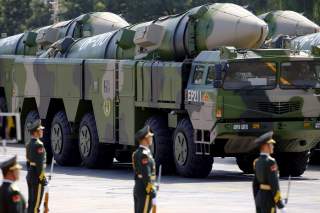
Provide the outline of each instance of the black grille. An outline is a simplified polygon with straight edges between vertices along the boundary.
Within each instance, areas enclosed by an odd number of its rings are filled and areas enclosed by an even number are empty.
[[[291,112],[298,111],[301,109],[301,105],[300,102],[257,102],[258,108],[261,112],[262,111],[275,114],[283,114]]]

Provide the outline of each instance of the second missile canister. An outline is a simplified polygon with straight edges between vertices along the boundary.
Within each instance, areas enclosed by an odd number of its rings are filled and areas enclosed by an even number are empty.
[[[320,44],[320,33],[315,33],[303,36],[302,36],[295,38],[294,39],[290,41],[290,48],[301,51],[309,52],[313,50],[311,49],[314,47],[318,47]]]
[[[268,27],[266,23],[242,7],[234,4],[226,3],[216,3],[216,4],[200,6],[192,9],[183,14],[163,17],[156,20],[135,25],[130,26],[116,31],[81,39],[74,43],[65,56],[69,58],[100,58],[129,59],[134,58],[138,59],[145,58],[155,58],[163,60],[182,60],[187,57],[193,57],[203,50],[211,50],[223,46],[234,46],[238,48],[258,48],[264,41],[268,33]]]
[[[269,33],[268,38],[275,38],[275,37],[280,35],[295,36],[300,36],[308,34],[315,33],[320,31],[320,27],[315,23],[310,20],[301,14],[298,13],[293,11],[285,11],[280,10],[276,11],[272,11],[261,15],[258,17],[268,23],[269,29]]]

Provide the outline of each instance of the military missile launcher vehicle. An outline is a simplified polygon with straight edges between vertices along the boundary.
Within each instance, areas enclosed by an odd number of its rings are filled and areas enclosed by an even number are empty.
[[[271,39],[275,38],[278,36],[283,35],[292,37],[301,36],[318,32],[320,31],[320,26],[310,20],[301,14],[298,13],[294,11],[284,10],[279,10],[277,11],[273,11],[259,15],[258,17],[268,23],[269,29],[269,33],[268,38]]]
[[[158,165],[162,164],[164,170],[171,171],[176,170],[178,174],[188,177],[206,177],[212,169],[213,157],[236,156],[239,167],[246,173],[252,173],[252,163],[256,154],[252,141],[259,135],[270,130],[274,130],[277,142],[276,152],[281,174],[296,176],[303,174],[309,158],[309,150],[316,146],[320,138],[320,120],[319,80],[312,73],[320,74],[317,70],[319,59],[305,55],[293,54],[288,50],[271,50],[238,51],[234,48],[227,47],[216,50],[211,49],[225,45],[235,45],[242,48],[258,47],[268,33],[266,24],[241,7],[231,4],[215,4],[196,8],[181,15],[167,17],[153,22],[139,24],[101,35],[80,39],[70,45],[62,39],[51,46],[49,50],[40,57],[11,57],[1,56],[3,70],[9,74],[8,81],[12,81],[11,111],[20,112],[24,129],[29,120],[40,117],[46,127],[46,134],[44,138],[51,146],[46,148],[51,151],[57,162],[62,165],[73,165],[81,163],[88,168],[106,167],[111,165],[115,156],[120,161],[128,160],[137,143],[134,139],[135,132],[147,123],[155,134],[153,150]],[[297,78],[296,71],[304,70],[303,75]],[[228,32],[214,39],[221,30]],[[23,137],[26,141],[29,136],[26,130]],[[230,32],[237,32],[236,37]]]
[[[239,167],[246,173],[252,172],[252,164],[256,153],[250,151],[254,148],[252,142],[257,136],[272,129],[277,140],[276,153],[281,174],[296,176],[303,174],[308,161],[309,150],[315,147],[320,139],[320,100],[318,96],[320,87],[319,76],[320,59],[291,54],[289,50],[261,50],[238,52],[232,48],[224,48],[219,51],[203,51],[194,59],[181,62],[150,60],[77,59],[16,58],[13,68],[14,90],[12,106],[14,111],[21,112],[24,126],[30,119],[40,116],[45,122],[47,138],[50,138],[53,155],[60,165],[72,165],[81,161],[86,167],[93,168],[112,164],[115,153],[123,159],[130,154],[135,144],[134,133],[145,124],[150,125],[155,135],[153,147],[157,162],[167,169],[175,168],[180,175],[191,177],[205,177],[210,173],[214,157],[236,156]]]

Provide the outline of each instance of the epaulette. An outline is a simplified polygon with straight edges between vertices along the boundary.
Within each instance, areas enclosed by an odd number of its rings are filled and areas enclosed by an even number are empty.
[[[144,149],[142,152],[143,154],[148,155],[149,153],[149,151]]]
[[[272,162],[276,162],[275,158],[274,158],[270,156],[268,156],[268,159],[272,161]]]
[[[13,191],[19,191],[20,190],[18,186],[14,183],[13,182],[10,186]]]
[[[39,144],[43,145],[43,142],[40,140],[38,139],[37,138],[36,143]]]

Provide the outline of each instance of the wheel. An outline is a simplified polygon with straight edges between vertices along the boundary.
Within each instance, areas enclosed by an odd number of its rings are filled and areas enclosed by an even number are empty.
[[[307,168],[308,163],[309,161],[310,153],[311,152],[308,151],[304,152],[298,152],[288,153],[290,152],[284,153],[279,153],[276,155],[276,159],[279,167],[280,175],[280,176],[284,177],[291,176],[295,177],[300,176],[304,173]]]
[[[34,111],[30,111],[27,115],[24,122],[23,127],[23,140],[24,144],[28,144],[29,143],[31,139],[31,135],[27,127],[27,124],[30,122],[32,122],[38,119],[40,119],[39,114],[37,111],[33,110]]]
[[[64,111],[60,111],[55,114],[55,115],[51,124],[51,130],[50,134],[51,144],[52,151],[54,158],[59,165],[66,166],[71,166],[78,165],[80,161],[80,157],[75,140],[73,140],[71,128],[70,124]]]
[[[174,132],[173,149],[174,157],[174,161],[176,168],[178,174],[184,176],[184,177],[201,178],[207,177],[210,173],[212,169],[213,157],[209,156],[201,155],[196,155],[196,145],[194,142],[194,131],[191,123],[189,119],[184,118],[179,122],[177,127]]]
[[[94,116],[92,113],[87,113],[82,119],[79,128],[79,145],[78,143],[81,158],[83,163],[85,167],[90,168],[104,168],[109,167],[112,165],[115,154],[114,148],[111,146],[109,146],[99,143],[99,139]]]
[[[239,169],[243,171],[243,173],[248,174],[253,174],[254,172],[253,164],[254,160],[259,156],[250,154],[248,155],[241,155],[236,157],[236,161],[239,168]]]
[[[153,144],[151,147],[151,150],[154,155],[154,157],[156,162],[157,170],[161,164],[162,166],[162,170],[163,174],[166,174],[174,172],[174,163],[173,159],[172,142],[172,131],[168,128],[167,124],[167,120],[163,117],[158,116],[154,116],[150,118],[145,122],[145,125],[149,125],[152,132],[154,133]]]

